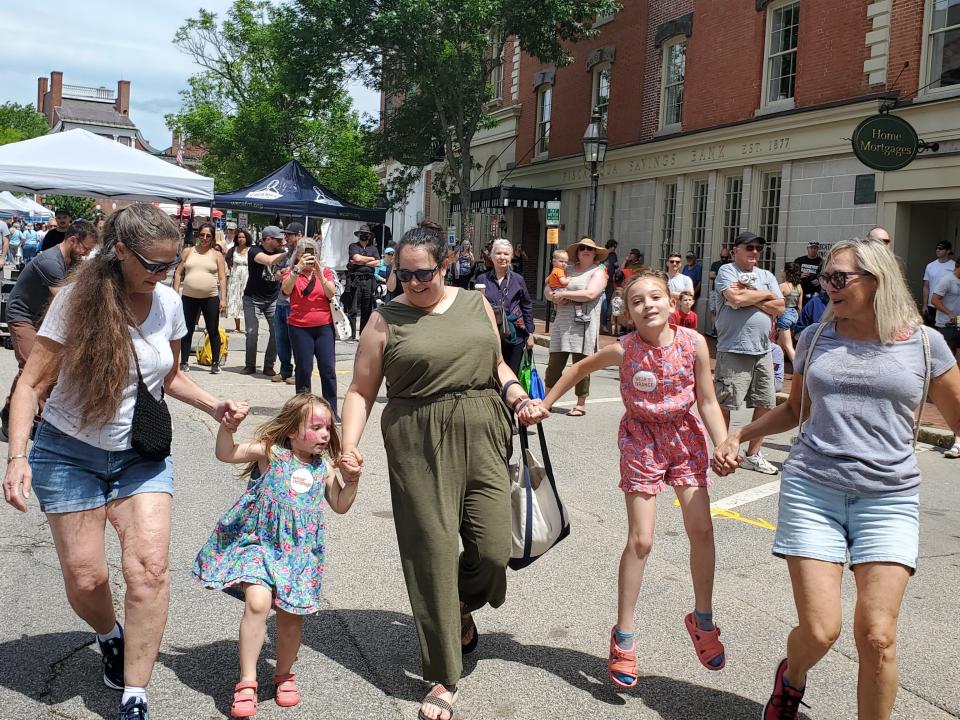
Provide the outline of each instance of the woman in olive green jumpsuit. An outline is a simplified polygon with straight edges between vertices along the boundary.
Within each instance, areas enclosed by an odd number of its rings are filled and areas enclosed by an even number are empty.
[[[343,473],[358,474],[363,461],[357,446],[383,378],[387,379],[387,402],[380,421],[388,462],[394,519],[405,580],[419,635],[424,679],[436,683],[420,709],[420,718],[451,718],[465,650],[475,647],[476,630],[471,613],[487,604],[495,608],[505,602],[506,566],[511,550],[511,518],[508,462],[511,451],[511,422],[507,402],[527,425],[547,416],[538,401],[530,401],[502,359],[492,311],[481,293],[443,285],[449,252],[442,231],[429,227],[417,227],[404,235],[397,247],[397,273],[405,293],[376,311],[363,332],[357,352],[353,380],[343,404]],[[500,387],[506,387],[506,399],[501,399]],[[458,539],[463,540],[464,552],[458,551]]]

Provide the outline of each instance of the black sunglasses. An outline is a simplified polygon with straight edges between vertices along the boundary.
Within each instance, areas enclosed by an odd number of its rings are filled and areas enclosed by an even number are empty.
[[[141,264],[143,268],[151,274],[165,272],[181,263],[181,257],[179,252],[174,260],[169,262],[158,262],[149,260],[128,246],[127,248]]]
[[[848,277],[853,276],[872,276],[872,273],[864,271],[835,271],[831,273],[822,273],[818,275],[821,283],[830,283],[834,288],[839,290],[845,288],[847,284]]]
[[[441,264],[440,262],[432,269],[420,269],[414,270],[398,269],[395,271],[399,281],[405,283],[409,282],[415,277],[420,283],[425,283],[430,281],[440,268]]]

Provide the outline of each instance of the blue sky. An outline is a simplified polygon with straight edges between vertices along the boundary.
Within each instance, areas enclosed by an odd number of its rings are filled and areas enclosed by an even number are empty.
[[[11,101],[36,105],[37,79],[55,70],[63,71],[66,84],[104,86],[115,90],[117,81],[124,78],[131,81],[131,117],[151,144],[160,149],[170,146],[171,138],[163,119],[164,115],[179,109],[179,90],[186,86],[186,79],[198,70],[189,57],[178,50],[170,41],[184,20],[195,15],[201,7],[222,14],[231,4],[230,0],[140,0],[135,3],[100,0],[0,0],[0,27],[4,31],[0,54],[0,102]],[[357,109],[363,113],[376,113],[379,107],[378,95],[358,85],[350,88]]]

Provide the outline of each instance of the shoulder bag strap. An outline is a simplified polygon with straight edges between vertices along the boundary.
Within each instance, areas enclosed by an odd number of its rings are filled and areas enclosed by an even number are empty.
[[[806,379],[813,354],[814,348],[821,334],[826,327],[826,323],[820,323],[811,339],[807,349],[804,362],[803,385],[801,389],[801,396],[800,411],[798,429],[798,436],[802,429],[804,421],[804,413],[806,402],[805,402],[807,394],[806,385]]]
[[[924,378],[922,394],[914,425],[913,442],[914,449],[916,448],[922,417],[929,391],[931,379],[931,354],[929,338],[925,326],[919,326],[922,339],[924,358]]]

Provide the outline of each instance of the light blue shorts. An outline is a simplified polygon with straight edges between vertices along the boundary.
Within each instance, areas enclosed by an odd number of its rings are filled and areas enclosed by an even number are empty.
[[[159,462],[143,459],[135,450],[109,451],[95,447],[62,432],[49,422],[41,421],[37,428],[33,445],[29,457],[33,488],[44,513],[62,513],[88,510],[101,507],[109,502],[141,493],[162,493],[173,494],[173,471],[171,457]]]
[[[915,571],[917,565],[919,538],[919,495],[870,498],[850,495],[828,488],[817,482],[785,474],[781,480],[778,521],[773,551],[779,557],[796,556],[852,565],[874,562],[897,563]]]

